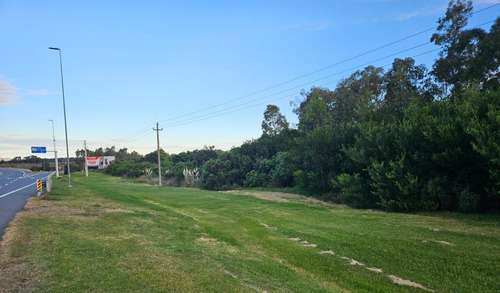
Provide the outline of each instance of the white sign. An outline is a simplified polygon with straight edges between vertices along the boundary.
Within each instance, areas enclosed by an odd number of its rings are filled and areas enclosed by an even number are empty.
[[[115,161],[115,156],[87,156],[87,166],[90,168],[94,168],[103,169],[107,166],[112,162]]]

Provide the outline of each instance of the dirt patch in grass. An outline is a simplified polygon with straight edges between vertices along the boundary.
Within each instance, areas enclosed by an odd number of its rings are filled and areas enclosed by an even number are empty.
[[[25,212],[30,212],[43,214],[58,215],[76,215],[85,213],[87,212],[83,209],[72,208],[65,206],[44,206],[38,205],[38,204],[35,199],[30,199],[24,209]]]
[[[434,290],[430,289],[427,288],[420,284],[394,276],[395,275],[389,275],[389,278],[395,283],[399,285],[402,285],[409,286],[417,288],[430,292],[434,292]]]
[[[115,209],[105,209],[106,212],[111,213],[134,213],[134,211],[126,209],[117,208]]]
[[[291,200],[306,203],[312,203],[320,205],[332,206],[340,208],[348,208],[346,205],[336,204],[319,200],[311,197],[307,197],[300,195],[288,193],[278,192],[269,192],[251,191],[229,190],[230,191],[225,191],[225,193],[245,195],[255,196],[256,198],[267,200],[279,202],[290,202]]]
[[[277,227],[273,227],[268,225],[269,224],[261,223],[260,224],[260,225],[265,227],[266,228],[270,230],[277,230]]]
[[[226,251],[230,253],[235,254],[239,253],[239,250],[235,247],[223,241],[218,240],[214,238],[211,238],[202,236],[202,237],[196,239],[195,241],[201,243],[199,244],[203,243],[202,245],[209,247],[214,250],[221,251]]]
[[[210,238],[201,237],[197,239],[197,241],[202,242],[218,242],[217,239],[211,238]]]
[[[444,245],[450,246],[454,246],[454,244],[450,242],[441,240],[424,240],[421,242],[426,243],[430,241],[438,243]]]
[[[297,198],[301,197],[299,195],[282,193],[278,192],[256,192],[232,190],[224,192],[226,193],[237,194],[254,196],[261,199],[274,201],[279,202],[289,202],[290,197],[291,198]]]
[[[305,240],[300,242],[301,243],[303,247],[310,247],[315,248],[318,246],[315,244],[309,243],[309,242]]]
[[[366,269],[373,272],[377,273],[381,273],[383,272],[382,269],[371,267],[367,267]]]
[[[310,243],[306,240],[301,241],[301,239],[299,238],[289,238],[287,239],[293,241],[297,242],[301,242],[300,243],[303,247],[307,247],[316,248],[317,246],[317,244]]]
[[[435,242],[445,245],[449,245],[450,246],[454,245],[454,244],[447,241],[437,240]]]
[[[238,276],[231,272],[227,270],[224,270],[224,273],[232,277],[232,278],[236,278],[234,279],[238,278]]]
[[[343,256],[344,257],[340,257],[343,259],[349,261],[350,266],[351,265],[355,265],[364,266],[364,264],[353,259]]]

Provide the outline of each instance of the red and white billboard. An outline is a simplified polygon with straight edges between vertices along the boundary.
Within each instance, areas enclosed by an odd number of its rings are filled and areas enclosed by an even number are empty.
[[[115,156],[87,156],[87,166],[90,168],[94,168],[103,169],[107,166],[112,162],[115,161]]]

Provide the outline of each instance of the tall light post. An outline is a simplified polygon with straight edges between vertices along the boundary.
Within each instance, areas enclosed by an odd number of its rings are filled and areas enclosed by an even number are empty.
[[[54,149],[55,159],[55,160],[56,178],[60,178],[59,177],[58,160],[56,146],[55,138],[54,127],[54,121],[51,119],[47,120],[52,122],[53,138]]]
[[[53,47],[49,47],[49,49],[59,51],[60,62],[61,80],[62,88],[63,106],[64,114],[65,134],[66,142],[67,158],[67,162],[68,182],[68,187],[72,187],[71,183],[70,166],[69,153],[68,138],[67,129],[66,114],[65,103],[64,86],[63,75],[62,58],[61,49],[59,48]]]

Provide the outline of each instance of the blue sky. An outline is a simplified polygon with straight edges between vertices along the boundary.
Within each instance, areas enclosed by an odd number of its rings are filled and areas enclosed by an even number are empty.
[[[214,145],[217,149],[228,149],[260,135],[263,113],[267,104],[276,104],[291,123],[298,122],[289,102],[300,96],[301,89],[307,90],[314,86],[334,88],[337,82],[367,65],[386,66],[396,58],[415,57],[417,62],[430,68],[437,55],[437,47],[429,43],[433,30],[348,61],[353,57],[433,27],[446,10],[448,0],[383,0],[193,1],[47,1],[0,0],[0,157],[30,156],[30,146],[45,146],[52,151],[52,126],[48,119],[54,120],[56,142],[59,155],[65,154],[62,95],[58,52],[47,48],[56,46],[62,49],[69,145],[71,155],[87,141],[89,149],[114,146],[145,154],[156,149],[155,123],[160,122],[160,145],[166,152],[175,153]],[[474,15],[469,22],[470,27],[493,21],[500,14],[500,4]],[[499,4],[500,0],[474,0],[473,4],[476,11]],[[491,23],[481,27],[489,31]],[[51,153],[40,157],[52,157]]]

